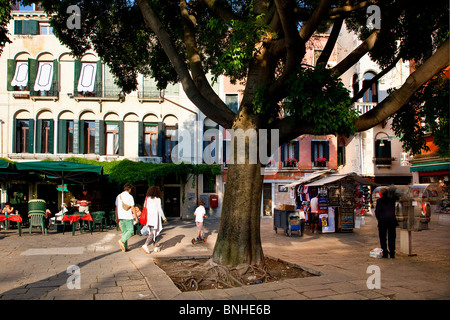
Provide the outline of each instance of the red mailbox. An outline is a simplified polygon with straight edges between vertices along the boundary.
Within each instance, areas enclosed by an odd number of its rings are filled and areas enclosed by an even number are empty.
[[[218,206],[218,196],[216,195],[210,195],[210,207],[213,208],[217,208]]]

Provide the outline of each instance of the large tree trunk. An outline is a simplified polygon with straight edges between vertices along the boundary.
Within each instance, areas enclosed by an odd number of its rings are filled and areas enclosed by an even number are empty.
[[[237,265],[246,263],[260,266],[264,265],[264,259],[260,236],[260,215],[261,201],[263,177],[260,164],[230,164],[228,170],[227,179],[218,236],[215,246],[213,256],[213,260],[217,263],[224,265]]]

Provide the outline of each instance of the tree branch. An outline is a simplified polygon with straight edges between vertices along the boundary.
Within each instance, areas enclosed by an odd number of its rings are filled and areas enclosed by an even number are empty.
[[[327,15],[328,11],[330,5],[329,0],[321,0],[320,4],[318,6],[314,11],[311,16],[305,24],[301,27],[300,32],[300,36],[303,40],[306,43],[312,35],[316,30],[319,25]]]
[[[233,20],[237,19],[237,18],[234,14],[231,9],[225,6],[224,6],[222,1],[214,0],[201,0],[200,2],[202,3],[212,12],[218,17],[226,21]]]
[[[317,61],[316,65],[324,64],[326,65],[333,50],[343,24],[343,19],[337,19],[334,24],[328,40],[322,52]]]
[[[214,104],[203,96],[195,84],[184,61],[178,53],[176,48],[169,34],[148,1],[142,0],[136,0],[139,6],[143,15],[144,20],[147,26],[153,30],[157,36],[162,46],[178,75],[182,84],[184,90],[189,99],[208,117],[225,128],[231,128],[234,117],[234,113],[225,106],[223,102],[219,105]]]
[[[372,4],[376,4],[380,1],[374,0],[370,0],[368,1],[363,1],[359,3],[352,5],[347,4],[341,7],[330,9],[328,13],[330,18],[332,19],[337,18],[342,18],[347,16],[351,13],[360,9],[362,9],[367,7]]]
[[[355,125],[357,131],[364,131],[378,124],[396,112],[405,104],[406,104],[416,91],[420,88],[434,76],[439,73],[442,69],[448,66],[450,61],[449,51],[450,49],[448,39],[444,44],[414,72],[410,75],[401,87],[385,99],[374,108],[358,118]]]
[[[378,38],[380,30],[376,30],[362,43],[355,49],[345,58],[335,66],[332,70],[335,75],[338,76],[342,75],[344,73],[358,61],[368,52],[373,48]]]

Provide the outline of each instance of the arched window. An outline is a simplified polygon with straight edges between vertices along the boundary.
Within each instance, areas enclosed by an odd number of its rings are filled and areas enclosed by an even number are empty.
[[[378,83],[374,82],[367,90],[364,94],[363,98],[363,102],[378,102]],[[367,72],[364,74],[364,78],[363,82],[366,83],[366,81],[369,81],[376,75],[372,72]]]

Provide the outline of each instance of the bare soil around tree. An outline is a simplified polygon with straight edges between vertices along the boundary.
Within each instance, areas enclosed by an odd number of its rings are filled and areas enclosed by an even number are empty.
[[[207,258],[189,259],[163,258],[155,258],[154,261],[171,278],[174,283],[182,292],[189,291],[216,289],[222,289],[250,285],[256,285],[269,282],[280,281],[286,279],[310,277],[318,275],[310,272],[299,266],[276,259],[265,257],[265,268],[260,268],[250,265],[241,265],[234,267],[229,267],[216,264],[212,260]]]

